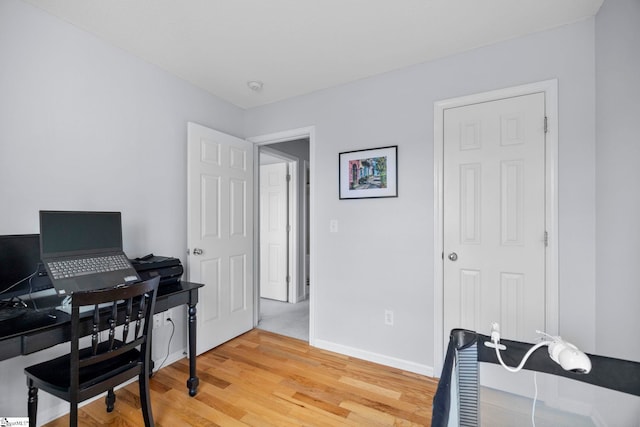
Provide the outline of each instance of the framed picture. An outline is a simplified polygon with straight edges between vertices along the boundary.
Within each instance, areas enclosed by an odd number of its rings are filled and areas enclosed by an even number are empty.
[[[339,153],[339,199],[398,197],[397,180],[397,146],[384,147]]]

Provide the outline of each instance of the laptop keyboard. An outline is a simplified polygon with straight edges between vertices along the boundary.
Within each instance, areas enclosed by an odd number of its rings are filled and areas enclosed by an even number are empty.
[[[128,269],[130,266],[128,261],[124,255],[111,255],[109,256],[102,256],[49,262],[48,265],[54,279],[58,279],[71,278],[91,274],[108,272]]]

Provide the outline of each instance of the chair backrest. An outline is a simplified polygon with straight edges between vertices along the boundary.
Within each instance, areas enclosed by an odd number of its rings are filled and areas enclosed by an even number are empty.
[[[148,337],[151,333],[159,276],[143,282],[119,287],[82,292],[77,292],[72,295],[71,310],[71,393],[76,393],[81,400],[111,388],[121,382],[123,375],[131,378],[143,370],[148,370],[149,350]],[[93,378],[91,384],[81,384],[80,370],[91,371],[93,366],[97,367],[112,366],[111,372],[97,372],[97,378]],[[91,335],[91,346],[80,348],[80,338]],[[138,347],[140,358],[136,361],[128,360],[127,356]],[[93,306],[93,312],[83,313],[81,308],[85,306]],[[107,331],[106,337],[101,337],[101,331]],[[115,330],[122,325],[121,335]],[[97,384],[100,380],[105,384]]]

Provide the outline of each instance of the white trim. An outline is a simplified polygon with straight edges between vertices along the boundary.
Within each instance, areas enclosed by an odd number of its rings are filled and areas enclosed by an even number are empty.
[[[162,369],[180,360],[189,357],[185,353],[184,349],[180,349],[170,354],[157,360],[154,360],[154,368],[153,373],[157,372]],[[135,377],[134,380],[138,380]],[[166,357],[166,361],[165,358]]]
[[[300,232],[299,225],[299,215],[300,215],[298,191],[298,179],[290,179],[288,187],[289,195],[288,206],[289,214],[289,223],[290,229],[288,238],[289,250],[289,271],[290,279],[288,297],[288,302],[295,303],[299,301],[299,297],[298,292],[300,279],[299,274],[299,265],[303,261],[299,251]],[[299,161],[290,161],[287,173],[292,177],[298,177],[298,169]]]
[[[432,377],[434,372],[433,367],[405,360],[363,350],[322,340],[316,340],[315,347],[329,351],[372,362],[410,372]]]
[[[302,277],[303,281],[303,289],[302,298],[307,300],[310,289],[309,282],[306,280],[309,275],[307,257],[307,232],[309,225],[307,219],[310,210],[308,207],[308,194],[311,193],[307,191],[306,184],[306,178],[310,171],[310,163],[306,159],[304,162],[304,176],[305,178],[302,183],[304,187],[303,192],[303,207],[302,224],[301,229],[303,234],[302,245],[302,253],[304,254],[303,271]]]
[[[257,144],[261,150],[258,152],[267,154],[273,157],[277,157],[285,162],[299,162],[300,159],[296,156],[270,147],[265,144]]]
[[[288,130],[279,132],[246,138],[247,140],[257,145],[264,145],[295,140],[308,137],[311,138],[315,133],[315,125],[301,128]]]
[[[314,280],[315,250],[315,185],[316,164],[315,131],[315,125],[301,128],[289,130],[247,138],[247,140],[254,143],[256,153],[260,145],[273,144],[273,143],[289,141],[304,138],[309,138],[309,161],[311,169],[310,182],[310,225],[308,223],[310,235],[310,270],[309,274],[311,283],[318,283]],[[315,347],[315,302],[314,293],[310,293],[309,298],[309,344]],[[257,324],[259,313],[259,295],[255,292],[254,324]],[[259,219],[259,215],[254,211],[254,226]],[[254,290],[257,290],[257,278],[254,274]],[[254,171],[260,166],[254,159]],[[255,272],[259,266],[254,261]],[[255,247],[254,253],[260,249]]]
[[[546,166],[545,177],[546,192],[545,201],[546,205],[545,220],[549,242],[546,252],[546,304],[547,310],[545,314],[546,331],[552,335],[558,335],[558,185],[557,180],[558,170],[558,80],[550,80],[439,101],[434,102],[434,271],[434,368],[437,376],[441,371],[444,359],[443,302],[443,202],[444,198],[443,189],[443,131],[444,111],[450,108],[541,92],[545,93],[545,112],[548,119],[548,132],[546,136]]]

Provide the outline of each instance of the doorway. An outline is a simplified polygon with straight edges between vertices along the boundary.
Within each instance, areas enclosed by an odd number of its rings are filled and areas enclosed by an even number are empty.
[[[259,273],[260,295],[261,299],[268,299],[277,301],[295,303],[297,299],[297,276],[295,272],[298,267],[296,244],[298,229],[298,218],[295,214],[297,207],[297,180],[292,180],[292,176],[296,175],[297,160],[290,160],[278,151],[262,147],[259,154],[259,205],[260,225],[259,229],[260,255],[260,269]]]
[[[260,205],[258,221],[257,269],[260,273],[256,285],[257,293],[256,327],[310,342],[310,288],[311,284],[309,270],[310,246],[310,191],[310,137],[305,137],[275,141],[257,142],[260,175],[257,199]]]
[[[558,271],[557,252],[558,248],[557,233],[558,204],[557,197],[557,152],[558,132],[557,109],[557,79],[437,102],[434,106],[434,180],[435,184],[434,201],[435,206],[434,227],[434,247],[437,258],[434,265],[434,373],[438,375],[443,366],[445,343],[448,338],[448,331],[445,332],[445,297],[445,269],[447,264],[458,258],[450,251],[445,254],[445,175],[445,113],[457,108],[536,94],[543,94],[544,117],[535,125],[545,129],[544,170],[543,200],[544,206],[544,231],[541,236],[546,245],[544,256],[544,327],[549,334],[557,334],[558,324]],[[513,131],[511,117],[505,113],[500,119],[505,127],[498,132],[509,132]],[[478,325],[480,333],[488,333],[491,325]],[[474,176],[471,167],[466,178]],[[473,126],[463,128],[466,132],[472,130]],[[473,201],[473,197],[469,196],[465,201]],[[472,183],[473,179],[466,182]],[[507,293],[506,298],[511,298]]]

